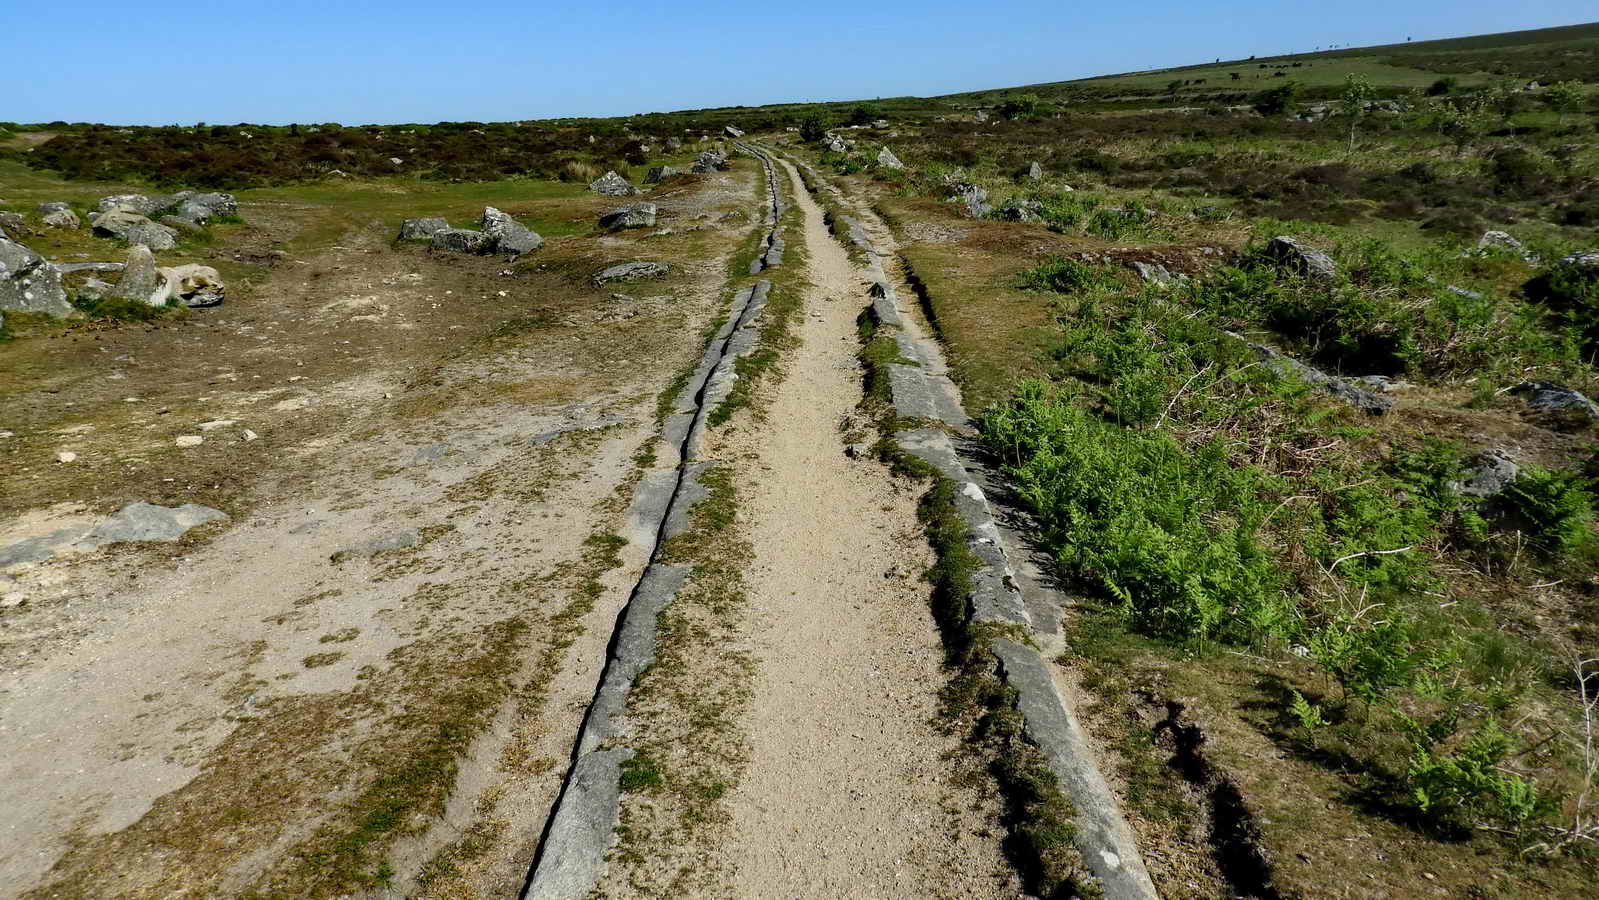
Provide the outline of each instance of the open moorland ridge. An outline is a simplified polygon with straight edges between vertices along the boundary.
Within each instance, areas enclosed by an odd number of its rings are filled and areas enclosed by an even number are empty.
[[[1599,26],[1577,27],[1233,62],[944,97],[662,113],[609,120],[378,126],[0,126],[0,810],[0,897],[1026,897],[1191,898],[1590,897],[1599,878],[1599,284]]]

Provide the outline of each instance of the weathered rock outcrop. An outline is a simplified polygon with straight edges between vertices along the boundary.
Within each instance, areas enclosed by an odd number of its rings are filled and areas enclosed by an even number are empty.
[[[1469,460],[1464,479],[1447,483],[1448,488],[1464,496],[1479,498],[1491,497],[1500,493],[1520,475],[1520,468],[1503,450],[1493,449],[1482,452]]]
[[[1510,394],[1523,396],[1531,411],[1560,418],[1572,417],[1578,420],[1599,421],[1599,405],[1580,392],[1559,383],[1539,380],[1522,382],[1509,389]]]
[[[422,217],[424,218],[407,219],[403,221],[398,237],[400,240],[417,241],[431,241],[435,234],[450,227],[446,219],[435,217]]]
[[[1042,180],[1044,173],[1041,164],[1037,161],[1033,161],[1030,165],[1026,177],[1031,180],[1035,181]]]
[[[1267,368],[1281,375],[1292,375],[1339,398],[1355,408],[1363,410],[1372,415],[1381,415],[1390,410],[1395,403],[1392,399],[1363,389],[1342,378],[1334,377],[1284,354],[1274,348],[1264,345],[1248,344]]]
[[[726,168],[728,162],[726,154],[713,150],[702,151],[697,157],[692,167],[693,173],[702,174],[714,172]]]
[[[149,248],[141,244],[135,244],[130,249],[119,281],[110,293],[112,297],[161,306],[165,304],[168,296],[163,289],[165,281]]]
[[[663,165],[650,168],[644,180],[646,183],[653,184],[658,183],[668,178],[682,174],[684,174],[682,170],[676,167]]]
[[[608,171],[607,173],[594,181],[590,185],[591,191],[607,196],[631,196],[639,194],[640,190],[614,171]]]
[[[73,313],[74,309],[68,300],[60,272],[32,250],[11,240],[0,238],[0,312],[44,313],[55,317],[65,317]]]
[[[446,228],[435,232],[432,237],[432,245],[436,249],[452,252],[469,253],[488,252],[492,245],[489,236],[480,231],[455,228]]]
[[[599,221],[601,227],[609,229],[618,229],[638,227],[654,227],[657,219],[657,206],[652,203],[634,203],[613,210],[603,215]]]
[[[734,138],[741,138],[745,136],[745,132],[729,124],[725,126],[724,131],[727,136]]]
[[[1264,254],[1283,268],[1303,276],[1320,280],[1335,280],[1338,273],[1337,264],[1324,252],[1307,247],[1293,237],[1277,236],[1267,243]]]
[[[884,167],[895,170],[899,170],[904,168],[903,164],[897,157],[888,147],[884,146],[879,153],[877,157],[878,164]]]
[[[189,264],[181,266],[160,268],[163,283],[156,296],[161,302],[153,305],[161,305],[176,301],[190,308],[200,308],[220,305],[224,301],[225,285],[219,273],[213,267],[197,264]]]
[[[973,218],[980,218],[987,215],[992,209],[986,190],[969,182],[958,180],[949,185],[952,192],[951,201],[959,203],[962,207],[962,212],[967,216]]]
[[[492,243],[494,251],[519,255],[537,250],[545,242],[541,236],[517,222],[510,216],[493,207],[485,207],[482,220],[482,230],[489,238]]]
[[[595,284],[603,284],[612,281],[631,281],[665,275],[670,269],[669,264],[652,261],[633,261],[608,267],[595,274],[594,278]]]
[[[145,216],[125,209],[114,208],[96,217],[93,224],[95,233],[120,239],[131,244],[142,244],[153,250],[171,250],[176,244],[176,229],[153,222]]]
[[[51,202],[38,205],[38,210],[43,224],[53,227],[75,230],[82,224],[79,218],[66,202]]]

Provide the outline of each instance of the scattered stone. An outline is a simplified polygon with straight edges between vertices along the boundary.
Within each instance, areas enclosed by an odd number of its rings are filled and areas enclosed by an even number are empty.
[[[152,298],[152,305],[162,305],[174,299],[181,301],[187,308],[202,308],[220,305],[224,301],[225,285],[217,269],[197,263],[174,267],[164,267],[160,269],[163,282],[156,298]]]
[[[840,136],[832,134],[826,134],[822,140],[822,144],[825,149],[834,152],[842,153],[847,151],[848,145],[846,141]]]
[[[600,218],[599,224],[602,228],[617,229],[640,227],[652,227],[656,226],[657,206],[652,203],[633,203],[608,212]]]
[[[242,438],[244,442],[250,442],[256,440],[259,436],[257,433],[249,429],[245,429],[242,433]]]
[[[97,278],[90,277],[81,284],[76,295],[79,299],[90,301],[99,301],[111,296],[117,286]]]
[[[1585,270],[1591,277],[1599,275],[1599,249],[1592,249],[1578,252],[1560,259],[1559,264],[1563,266],[1570,266]]]
[[[11,234],[23,235],[29,233],[25,218],[19,213],[0,211],[0,229],[9,229]],[[4,237],[4,232],[0,230],[0,237]]]
[[[879,153],[877,157],[878,164],[887,168],[894,170],[900,170],[904,168],[903,164],[891,150],[885,145]]]
[[[97,206],[101,214],[117,210],[127,210],[144,216],[154,212],[159,208],[150,198],[144,195],[132,194],[116,195],[105,197],[99,200]]]
[[[1477,249],[1481,250],[1490,249],[1504,249],[1519,253],[1525,252],[1524,244],[1506,232],[1498,230],[1489,230],[1482,235],[1477,244]]]
[[[613,281],[632,281],[644,278],[664,276],[671,268],[667,263],[651,261],[634,261],[611,266],[595,274],[594,279],[597,285]]]
[[[539,249],[545,241],[541,236],[517,222],[510,216],[492,207],[485,207],[482,219],[482,231],[491,239],[495,251],[518,255]]]
[[[109,296],[159,306],[165,305],[167,295],[161,291],[164,282],[154,257],[149,248],[141,244],[134,244],[129,251],[122,276]]]
[[[1172,273],[1163,264],[1140,261],[1132,261],[1130,264],[1144,282],[1165,286],[1177,281],[1183,280],[1186,276]]]
[[[435,232],[432,237],[432,246],[439,250],[464,253],[482,253],[491,245],[489,237],[484,232],[467,229],[447,228]]]
[[[872,127],[879,129],[889,128],[890,122],[885,119],[877,119],[872,122]]]
[[[393,534],[379,537],[339,550],[330,556],[330,561],[337,564],[347,559],[360,556],[371,556],[384,552],[416,546],[420,539],[418,530],[412,529]]]
[[[978,122],[986,122],[989,118],[989,114],[983,110],[977,110],[974,114],[974,120]]]
[[[1265,246],[1265,254],[1283,268],[1289,269],[1301,275],[1321,280],[1331,280],[1337,277],[1337,265],[1326,253],[1305,246],[1293,237],[1285,236],[1276,236]]]
[[[143,244],[152,250],[168,250],[175,246],[176,229],[156,223],[141,214],[122,209],[113,209],[102,214],[95,219],[93,229],[95,233],[120,239],[129,243]]]
[[[1030,165],[1026,177],[1031,180],[1036,181],[1042,180],[1044,173],[1041,164],[1037,161],[1033,161]]]
[[[0,313],[11,312],[43,313],[60,318],[71,315],[75,310],[68,300],[60,271],[27,247],[4,238],[0,238]]]
[[[426,217],[403,220],[398,239],[410,241],[431,241],[434,235],[451,227],[445,219],[436,217]]]
[[[1465,496],[1481,498],[1491,497],[1500,493],[1520,475],[1520,468],[1502,449],[1489,449],[1468,460],[1466,476],[1462,480],[1448,482],[1446,487]]]
[[[64,464],[75,462],[79,456],[75,452],[69,451],[63,451],[56,454],[56,462]]]
[[[725,126],[724,131],[727,136],[734,138],[741,138],[745,136],[745,132],[730,124]]]
[[[613,170],[608,172],[590,184],[591,191],[608,196],[631,196],[639,194],[641,191]]]
[[[1510,388],[1509,392],[1516,395],[1524,395],[1530,410],[1562,418],[1574,417],[1582,421],[1599,421],[1599,405],[1581,393],[1561,384],[1548,381],[1524,381]]]
[[[75,230],[81,226],[80,218],[70,208],[66,203],[54,202],[39,205],[42,223],[52,227]]]
[[[237,420],[229,419],[219,419],[201,423],[197,426],[203,432],[209,431],[218,428],[231,426],[237,423]]]
[[[1041,221],[1041,213],[1043,209],[1043,203],[1035,199],[1019,198],[1014,198],[1009,201],[998,211],[998,215],[1005,220],[1029,223],[1035,223]]]
[[[665,142],[666,149],[669,151],[676,151],[681,149],[683,145],[683,141],[679,138],[674,136],[672,137],[668,137]]]
[[[969,182],[961,180],[956,180],[950,184],[952,195],[949,201],[961,203],[965,215],[971,218],[981,218],[987,215],[993,208],[988,201],[986,190]]]
[[[196,504],[186,504],[176,507],[164,507],[144,502],[136,502],[127,505],[110,518],[93,529],[76,546],[90,549],[117,542],[146,541],[173,542],[193,528],[212,521],[228,519],[227,515],[219,510]]]
[[[652,184],[659,183],[668,178],[683,174],[683,170],[672,166],[663,165],[650,168],[644,180],[647,183]]]
[[[846,445],[845,452],[849,458],[858,459],[867,458],[870,454],[870,445],[863,442],[859,442]]]
[[[204,443],[204,437],[197,435],[186,435],[177,437],[175,443],[178,448],[190,448],[199,446]]]
[[[1349,381],[1328,375],[1315,368],[1290,357],[1271,347],[1259,344],[1248,344],[1268,368],[1282,375],[1293,375],[1340,398],[1356,409],[1361,409],[1372,415],[1383,415],[1393,407],[1394,401],[1356,386]]]
[[[699,153],[692,167],[692,171],[697,174],[704,174],[714,172],[726,168],[728,163],[727,157],[724,153],[714,150],[709,150]]]

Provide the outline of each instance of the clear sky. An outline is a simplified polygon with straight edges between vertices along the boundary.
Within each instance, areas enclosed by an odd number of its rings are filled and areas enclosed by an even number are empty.
[[[1231,58],[1404,41],[1573,24],[1599,19],[1594,0],[1352,0],[1344,2],[1163,1],[1077,3],[1041,0],[796,0],[706,0],[585,2],[404,0],[352,3],[335,0],[154,0],[147,2],[0,0],[0,46],[8,83],[0,93],[0,121],[94,121],[120,124],[341,122],[348,124],[605,116],[689,108],[949,93]]]

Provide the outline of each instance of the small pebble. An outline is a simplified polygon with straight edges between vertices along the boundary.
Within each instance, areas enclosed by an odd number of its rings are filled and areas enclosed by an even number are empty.
[[[176,446],[183,448],[195,447],[203,444],[204,438],[198,435],[186,435],[180,436],[176,439]]]
[[[56,458],[59,463],[71,463],[77,460],[78,456],[75,452],[69,451],[62,451],[57,454]]]

